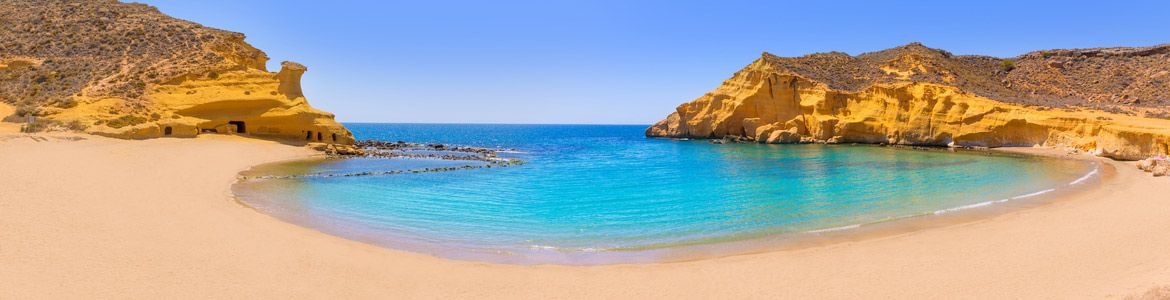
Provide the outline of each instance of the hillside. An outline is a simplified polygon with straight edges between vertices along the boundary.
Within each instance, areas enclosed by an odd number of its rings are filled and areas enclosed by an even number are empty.
[[[1118,158],[1135,159],[1168,152],[1170,130],[1170,45],[1139,48],[1112,48],[1038,51],[1007,59],[984,56],[958,55],[914,43],[890,49],[853,56],[836,52],[786,58],[766,53],[709,93],[678,107],[674,113],[646,130],[647,136],[714,138],[730,137],[768,143],[843,142],[949,146],[1019,146],[1042,145],[1064,146]]]
[[[1131,48],[1108,48],[1036,51],[1013,58],[1001,58],[971,55],[954,55],[946,51],[927,47],[919,43],[912,43],[900,47],[852,56],[840,52],[822,53],[792,58],[779,57],[766,53],[760,59],[774,66],[778,72],[791,73],[826,84],[831,89],[846,91],[857,91],[876,84],[902,82],[921,82],[954,86],[979,95],[1007,102],[1052,107],[1090,107],[1123,110],[1130,108],[1164,108],[1170,104],[1170,44],[1151,47]]]
[[[23,120],[22,115],[37,115],[47,127],[64,128],[123,138],[147,138],[163,136],[191,136],[207,132],[228,132],[280,139],[319,140],[313,135],[322,133],[340,143],[352,142],[351,134],[328,113],[309,107],[300,90],[300,74],[308,69],[296,63],[286,63],[280,75],[266,70],[267,54],[245,43],[243,34],[216,29],[170,17],[147,5],[122,3],[114,0],[79,1],[57,0],[0,0],[0,55],[0,101],[16,108],[16,113],[5,117],[9,121]]]

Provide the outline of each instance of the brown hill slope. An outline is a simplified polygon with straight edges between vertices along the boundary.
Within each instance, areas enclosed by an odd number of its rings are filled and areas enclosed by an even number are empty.
[[[122,3],[114,0],[79,1],[59,0],[2,0],[0,7],[0,101],[18,108],[17,114],[35,114],[47,122],[93,133],[126,138],[145,138],[169,135],[192,136],[202,132],[232,132],[283,139],[317,139],[313,132],[339,136],[338,142],[351,142],[350,133],[334,121],[331,114],[309,107],[299,90],[300,73],[306,69],[298,64],[285,64],[295,69],[281,72],[297,75],[280,78],[266,70],[267,54],[244,42],[244,34],[225,31],[170,17],[147,5]],[[281,90],[282,80],[288,85],[295,83],[296,90]],[[22,119],[17,116],[8,116],[9,120]]]
[[[838,52],[813,54],[801,57],[790,58],[780,57],[765,53],[761,59],[776,66],[779,71],[792,73],[826,84],[829,88],[847,91],[858,91],[875,84],[911,81],[955,86],[970,92],[1008,102],[1056,107],[1078,106],[1087,107],[1113,107],[1130,106],[1162,108],[1170,103],[1170,44],[1138,48],[1110,48],[1038,51],[1007,59],[972,55],[954,55],[946,51],[927,47],[919,43],[912,43],[900,47],[852,56]]]
[[[679,106],[674,113],[646,130],[648,136],[717,138],[732,137],[772,143],[807,142],[846,142],[966,146],[1055,145],[1094,151],[1117,158],[1134,159],[1167,152],[1170,141],[1170,121],[1153,117],[1165,117],[1170,100],[1170,45],[1141,48],[1118,48],[1036,51],[1009,60],[983,56],[960,56],[914,43],[899,47],[855,56],[839,53],[822,53],[793,58],[778,57],[767,53],[737,73],[719,87],[693,101]]]

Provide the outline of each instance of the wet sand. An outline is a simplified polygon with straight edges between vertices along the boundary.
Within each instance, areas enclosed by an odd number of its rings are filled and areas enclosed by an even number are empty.
[[[0,132],[0,297],[4,299],[51,298],[457,298],[636,298],[1092,298],[1136,296],[1170,281],[1170,178],[1153,178],[1128,163],[1101,160],[1107,172],[1100,187],[1021,210],[943,226],[796,249],[674,263],[574,267],[550,265],[522,266],[448,260],[358,243],[288,224],[244,207],[231,199],[229,189],[238,172],[256,164],[307,157],[314,154],[300,147],[228,136],[132,141],[63,134],[24,135]]]

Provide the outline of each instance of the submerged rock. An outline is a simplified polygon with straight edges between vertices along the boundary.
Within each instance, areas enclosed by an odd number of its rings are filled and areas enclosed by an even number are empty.
[[[255,176],[251,177],[240,177],[244,180],[261,179],[286,179],[316,177],[328,178],[333,177],[347,177],[410,174],[504,167],[521,166],[525,161],[513,158],[502,158],[497,155],[499,151],[512,149],[495,149],[437,144],[422,144],[399,141],[393,143],[373,140],[358,141],[355,145],[330,144],[324,143],[307,143],[305,147],[317,151],[323,152],[330,158],[336,159],[355,158],[378,158],[391,159],[395,158],[418,159],[437,159],[453,161],[480,162],[474,165],[470,164],[454,167],[436,167],[417,169],[377,171],[368,171],[353,173],[339,173]],[[463,155],[447,154],[451,152],[463,153]],[[422,150],[424,153],[415,153]]]

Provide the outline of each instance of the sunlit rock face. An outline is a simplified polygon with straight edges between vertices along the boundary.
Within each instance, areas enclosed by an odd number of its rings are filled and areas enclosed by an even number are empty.
[[[335,120],[333,115],[309,106],[301,90],[300,79],[307,67],[286,61],[278,73],[266,71],[267,55],[245,42],[243,34],[216,29],[170,17],[147,5],[124,3],[113,0],[79,1],[51,0],[0,0],[0,22],[9,26],[0,26],[0,101],[16,108],[16,113],[0,117],[12,121],[32,115],[47,126],[121,138],[189,137],[205,133],[227,133],[300,142],[305,141],[352,144],[352,134]]]
[[[231,133],[285,140],[350,144],[354,141],[351,133],[335,121],[332,114],[314,108],[309,105],[300,89],[300,76],[307,68],[295,63],[284,62],[280,72],[276,73],[254,70],[233,71],[220,74],[214,79],[188,79],[177,84],[156,86],[148,95],[152,100],[153,112],[161,116],[156,120],[119,130],[103,131],[104,128],[90,128],[91,132],[104,135],[132,138],[147,138],[163,136],[185,137],[205,133]]]
[[[732,137],[766,143],[791,143],[808,142],[997,147],[1042,145],[1075,148],[1119,159],[1133,160],[1167,153],[1170,142],[1170,120],[1156,117],[1165,114],[1165,99],[1151,99],[1144,104],[1127,103],[1121,100],[1093,106],[1095,100],[1060,98],[1048,92],[1031,94],[1033,86],[1042,86],[1066,94],[1096,95],[1105,92],[1095,87],[1070,89],[1079,85],[1062,81],[1059,86],[1013,78],[1013,72],[1033,72],[1013,66],[1023,60],[1030,68],[1051,67],[1026,61],[1043,56],[1010,61],[986,57],[958,56],[916,44],[854,57],[840,53],[818,54],[797,58],[782,58],[765,54],[710,92],[679,107],[665,119],[646,129],[646,135],[654,137],[721,138]],[[1158,74],[1166,65],[1132,63],[1129,69],[1145,68],[1142,73]],[[1165,52],[1147,51],[1155,47],[1132,50],[1159,57],[1165,56]],[[1019,86],[1029,86],[1029,93],[1015,90]]]

